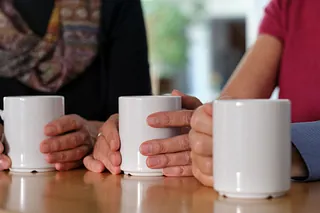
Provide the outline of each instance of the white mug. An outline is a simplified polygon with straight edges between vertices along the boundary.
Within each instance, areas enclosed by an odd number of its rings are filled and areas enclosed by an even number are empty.
[[[39,172],[51,171],[55,169],[54,166],[46,162],[45,157],[40,151],[40,143],[48,137],[44,133],[44,127],[50,122],[64,115],[64,98],[60,96],[23,96],[19,97],[4,97],[4,110],[0,113],[4,123],[5,148],[9,157],[11,158],[12,163],[10,171],[19,172],[30,172],[34,171]]]
[[[290,134],[291,122],[291,105],[289,100],[262,100],[220,100],[214,101],[213,114],[213,151],[214,185],[215,190],[222,196],[237,198],[259,198],[278,197],[283,195],[290,189],[291,179],[291,138]]]
[[[120,151],[122,156],[121,168],[124,173],[137,176],[162,176],[163,174],[162,169],[151,169],[147,167],[146,161],[147,157],[142,155],[139,150],[141,144],[146,141],[154,139],[160,139],[169,138],[177,135],[178,133],[177,129],[173,128],[152,128],[147,123],[147,117],[153,113],[163,111],[175,111],[181,109],[181,97],[173,96],[128,96],[119,98],[119,131],[121,143]]]

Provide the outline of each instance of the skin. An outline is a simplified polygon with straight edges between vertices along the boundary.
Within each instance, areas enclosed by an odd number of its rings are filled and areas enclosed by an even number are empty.
[[[169,176],[192,176],[192,171],[188,133],[190,129],[190,121],[194,110],[203,104],[196,98],[186,95],[176,90],[172,92],[172,96],[181,96],[183,110],[171,112],[158,112],[151,115],[147,118],[147,121],[150,126],[154,128],[166,128],[171,127],[180,128],[181,134],[175,137],[166,139],[154,140],[142,142],[140,149],[140,153],[148,157],[146,162],[149,168],[159,169],[163,169],[164,175]],[[120,140],[118,130],[118,115],[112,115],[101,128],[102,136],[97,139],[92,155],[88,156],[84,159],[84,164],[89,171],[98,172],[102,172],[106,169],[110,171],[113,174],[118,174],[121,172],[120,168],[122,156],[119,151],[120,147]]]
[[[49,137],[41,143],[39,148],[41,152],[45,155],[45,158],[48,163],[54,164],[57,170],[62,171],[73,169],[78,167],[82,165],[82,159],[91,152],[97,134],[99,129],[103,123],[102,122],[88,121],[84,119],[77,115],[66,115],[56,120],[51,122],[44,127],[44,133]],[[8,156],[4,154],[0,154],[0,170],[4,170],[8,169],[11,165],[11,161]],[[4,149],[2,143],[0,143],[0,153],[3,153]],[[0,129],[0,133],[3,133],[3,128],[1,125]]]
[[[275,88],[279,65],[282,53],[282,43],[274,37],[266,35],[261,35],[251,49],[246,54],[223,90],[219,99],[233,99],[251,99],[258,98],[262,99],[269,98]],[[212,139],[212,103],[199,107],[194,113],[191,120],[191,126],[192,128],[189,134],[192,162],[193,160],[192,170],[195,177],[203,184],[211,187],[213,186],[212,149],[213,144]],[[294,146],[292,149],[292,176],[299,177],[307,176],[307,170],[304,161]]]

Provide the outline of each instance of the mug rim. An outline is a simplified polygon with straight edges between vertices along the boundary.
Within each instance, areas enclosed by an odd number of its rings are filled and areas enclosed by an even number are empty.
[[[164,98],[168,98],[172,99],[181,98],[181,96],[177,96],[165,95],[144,95],[146,96],[141,95],[139,96],[120,96],[119,99],[140,99],[138,100],[147,99],[155,99]]]
[[[6,96],[2,98],[5,99],[47,99],[64,98],[64,96],[54,95],[40,95],[36,96],[38,95],[31,96],[33,95],[28,96],[30,95],[26,95],[24,96]]]
[[[291,101],[288,99],[220,99],[218,100],[214,100],[215,103],[222,102],[232,102],[230,103],[238,102],[251,103],[249,102],[254,103],[286,103]]]

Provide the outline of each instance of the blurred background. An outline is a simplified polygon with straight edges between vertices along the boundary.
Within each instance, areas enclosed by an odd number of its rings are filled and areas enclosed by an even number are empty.
[[[256,39],[258,27],[264,12],[264,8],[270,0],[160,0],[142,0],[148,34],[150,67],[152,78],[154,94],[161,94],[170,93],[174,88],[197,97],[204,102],[211,101],[218,96],[221,90],[241,59],[247,48],[249,48]],[[272,98],[277,98],[277,91],[275,91]]]

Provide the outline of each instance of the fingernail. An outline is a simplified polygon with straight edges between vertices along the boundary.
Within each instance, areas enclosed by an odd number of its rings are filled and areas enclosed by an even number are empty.
[[[182,96],[186,95],[185,94],[178,90],[174,89],[173,92],[174,93],[176,93]]]
[[[149,157],[148,160],[148,166],[150,167],[154,167],[160,164],[160,159],[159,159],[156,157]]]
[[[144,155],[152,154],[152,145],[148,144],[144,144],[140,146],[140,150],[141,154],[146,154]]]
[[[147,120],[148,124],[151,125],[156,125],[160,123],[159,119],[155,117],[148,117]]]
[[[50,135],[55,134],[56,130],[57,129],[53,126],[47,126],[45,129],[45,133],[46,135]]]

